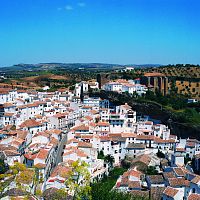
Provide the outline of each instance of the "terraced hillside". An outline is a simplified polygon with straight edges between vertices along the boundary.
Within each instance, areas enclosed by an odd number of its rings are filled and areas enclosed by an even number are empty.
[[[174,66],[170,65],[169,66],[163,67],[153,68],[149,69],[149,71],[154,72],[159,72],[165,74],[166,76],[173,77],[177,77],[181,78],[179,77],[186,78],[200,78],[200,66],[190,66],[184,65],[186,66],[178,65]]]

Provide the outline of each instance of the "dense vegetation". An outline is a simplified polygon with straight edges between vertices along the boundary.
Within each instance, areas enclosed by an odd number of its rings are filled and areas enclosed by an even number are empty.
[[[121,168],[115,168],[108,174],[110,175],[106,176],[100,181],[92,184],[92,200],[141,200],[145,198],[139,197],[132,197],[130,194],[126,193],[117,192],[116,190],[112,190],[119,176],[123,174],[127,169]]]

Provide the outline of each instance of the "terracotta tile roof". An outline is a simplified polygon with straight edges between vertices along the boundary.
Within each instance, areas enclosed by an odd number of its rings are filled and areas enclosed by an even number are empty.
[[[17,93],[27,93],[27,91],[25,90],[17,90]]]
[[[61,118],[65,118],[66,116],[67,115],[60,113],[56,113],[58,114],[53,115],[53,117],[61,119]]]
[[[153,122],[151,121],[147,121],[143,124],[148,125],[153,125]]]
[[[129,172],[129,176],[133,176],[139,178],[140,180],[140,176],[143,174],[139,171],[137,171],[133,169],[132,168]]]
[[[197,176],[192,179],[191,182],[195,184],[199,184],[200,182],[200,176],[197,175]]]
[[[12,103],[4,103],[3,106],[4,108],[11,107],[17,107]]]
[[[137,197],[147,199],[149,199],[149,191],[137,190],[134,190],[130,191],[131,195]]]
[[[11,117],[15,114],[13,113],[9,113],[8,112],[4,113],[4,116],[7,117]]]
[[[190,148],[194,148],[195,146],[195,142],[186,142],[186,148],[189,147]]]
[[[200,200],[200,194],[197,194],[193,193],[188,196],[188,200]]]
[[[33,137],[33,138],[41,136],[48,138],[49,138],[50,135],[46,132],[37,132]]]
[[[81,107],[84,109],[91,109],[93,107],[91,106],[85,105]]]
[[[44,118],[43,117],[42,115],[35,115],[35,118],[40,119]]]
[[[185,149],[183,148],[176,148],[176,152],[185,152]]]
[[[99,137],[101,142],[106,141],[110,141],[110,137],[108,136],[101,136]]]
[[[80,138],[81,137],[81,133],[77,133],[73,136],[76,138]]]
[[[63,156],[74,154],[77,154],[78,157],[85,157],[86,159],[87,155],[84,151],[83,151],[79,149],[75,148],[71,148],[71,150],[63,154]]]
[[[100,113],[99,112],[95,110],[90,110],[90,113],[95,115],[96,114]]]
[[[151,157],[149,155],[145,154],[143,155],[136,157],[138,158],[133,159],[132,163],[142,162],[143,163],[147,165],[149,165],[150,161],[151,161]]]
[[[173,197],[172,198],[180,191],[176,189],[168,186],[167,187],[164,191],[163,194],[164,194],[169,197]]]
[[[28,109],[29,108],[34,107],[38,107],[38,104],[36,103],[30,103],[32,104],[27,104]]]
[[[179,167],[175,168],[173,168],[173,170],[177,176],[181,176],[184,177],[186,175],[184,171]]]
[[[37,165],[33,165],[37,168],[40,169],[44,169],[46,166],[46,164],[40,163],[35,164]]]
[[[127,149],[144,149],[147,147],[143,144],[137,143],[129,143],[126,148]]]
[[[50,142],[50,144],[53,144],[53,146],[57,146],[58,144],[58,140],[53,137],[51,137]]]
[[[90,143],[82,142],[78,142],[78,147],[81,148],[92,148],[92,144]]]
[[[27,108],[27,105],[21,105],[16,108],[22,109]]]
[[[17,148],[13,146],[9,145],[0,144],[0,151],[5,151],[6,150],[13,151],[17,151]]]
[[[36,101],[33,103],[36,103],[38,105],[43,105],[47,103],[44,101]]]
[[[128,177],[122,177],[121,180],[120,186],[123,187],[125,186],[126,188],[128,185]]]
[[[91,122],[90,121],[89,126],[96,127],[96,124],[93,122]]]
[[[110,126],[110,123],[106,122],[99,122],[98,121],[97,126],[105,126],[103,127],[108,126],[106,127]]]
[[[36,121],[37,120],[31,119],[24,121],[20,126],[21,128],[28,127],[28,128],[40,126],[43,125],[41,123]]]
[[[169,178],[168,181],[169,181],[169,185],[172,187],[181,186],[187,186],[188,187],[190,182],[187,180],[184,179],[186,178]]]
[[[29,160],[33,160],[37,157],[37,153],[31,154],[33,153],[27,153],[23,155],[25,156],[24,157]]]
[[[30,152],[25,154],[24,153],[24,157],[28,159],[29,160],[33,160],[37,158],[43,160],[44,160],[48,157],[49,151],[45,149],[41,149],[35,153],[34,154]]]
[[[153,184],[160,184],[164,183],[164,180],[162,175],[150,175],[146,176],[148,177],[152,185]]]
[[[94,119],[90,116],[85,116],[84,118],[89,121],[93,120]]]
[[[78,131],[84,131],[82,130],[86,131],[89,131],[89,127],[84,124],[73,128],[73,130]]]
[[[19,156],[21,154],[19,152],[12,150],[5,150],[2,152],[4,152],[6,156]]]
[[[154,140],[155,143],[162,144],[175,143],[175,140],[173,139],[165,140],[158,137],[155,137]]]
[[[80,141],[74,138],[69,140],[68,139],[67,144],[74,143],[78,143]]]
[[[162,173],[164,178],[167,179],[172,178],[176,178],[173,172],[164,172]]]
[[[69,166],[68,166],[64,163],[60,163],[60,164],[56,166],[52,173],[50,177],[52,177],[59,176],[63,178],[67,178],[70,171],[71,170]]]
[[[13,126],[14,125],[6,125],[8,126],[4,126],[2,130],[6,131],[10,131]]]
[[[140,181],[128,181],[128,188],[141,188],[141,186]]]
[[[165,189],[165,187],[151,187],[150,192],[150,199],[154,200],[158,200],[162,199],[163,193]]]
[[[126,140],[127,139],[120,136],[119,136],[115,135],[117,136],[113,135],[111,137],[111,134],[107,135],[109,136],[111,141],[116,142],[125,142]]]
[[[152,135],[137,135],[136,139],[139,140],[154,140],[154,136]]]
[[[93,135],[92,134],[88,135],[84,134],[84,136],[82,133],[81,138],[86,139],[92,139],[93,137]]]
[[[59,135],[63,132],[62,131],[57,129],[53,129],[49,131],[53,133],[55,133],[53,134]]]
[[[110,132],[109,137],[121,137],[122,135],[122,133],[111,133]]]
[[[121,136],[127,138],[136,138],[138,136],[134,133],[122,133]]]
[[[4,88],[0,88],[0,94],[8,94],[10,91],[10,89]]]

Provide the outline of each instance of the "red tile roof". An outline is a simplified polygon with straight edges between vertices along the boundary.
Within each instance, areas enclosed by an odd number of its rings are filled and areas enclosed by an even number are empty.
[[[184,171],[179,167],[175,168],[173,168],[173,170],[177,176],[183,176],[184,177],[186,175]]]
[[[177,194],[179,190],[176,189],[168,186],[164,191],[163,194],[164,194],[169,197],[173,197],[172,198]]]
[[[195,184],[198,184],[200,181],[200,176],[197,175],[197,176],[192,179],[191,182]]]
[[[84,124],[73,128],[73,130],[78,131],[83,131],[81,130],[89,131],[89,127]]]
[[[78,147],[81,148],[92,148],[92,144],[90,143],[82,142],[78,142]]]
[[[43,125],[41,123],[36,121],[37,120],[31,119],[24,121],[20,126],[21,128],[28,127],[28,128],[40,126]]]
[[[197,194],[193,193],[188,196],[188,200],[200,200],[200,194]]]
[[[99,122],[98,121],[97,126],[108,126],[111,125],[107,122]]]

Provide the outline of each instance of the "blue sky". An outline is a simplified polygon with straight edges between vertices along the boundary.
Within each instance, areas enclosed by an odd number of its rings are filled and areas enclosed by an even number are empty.
[[[0,66],[6,66],[14,64],[23,63],[58,62],[100,62],[104,63],[137,64],[153,63],[166,64],[185,63],[200,64],[200,14],[199,10],[200,4],[200,0],[85,0],[81,1],[77,0],[0,0]]]

